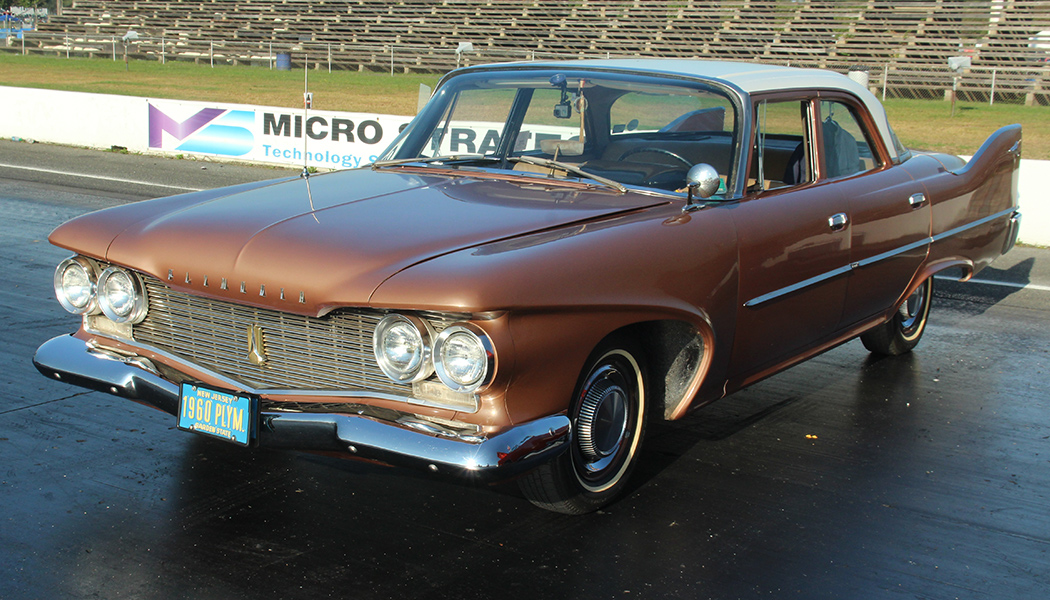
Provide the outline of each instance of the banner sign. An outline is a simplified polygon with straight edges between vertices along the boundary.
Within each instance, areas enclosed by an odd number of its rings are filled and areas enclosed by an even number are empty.
[[[446,134],[441,138],[439,147],[435,148],[431,145],[431,151],[443,154],[484,154],[496,152],[502,140],[501,134],[504,124],[496,122],[466,121],[452,121]],[[530,151],[542,148],[545,140],[578,140],[579,127],[523,124],[515,139],[514,152]]]
[[[360,167],[374,161],[408,123],[411,117],[325,111],[298,111],[286,108],[211,104],[151,99],[147,101],[148,113],[148,149],[158,151],[227,157],[255,161],[335,169]]]
[[[409,122],[411,117],[323,111],[299,111],[285,108],[214,104],[150,99],[148,103],[148,149],[168,152],[227,157],[262,162],[333,169],[356,168],[373,162]],[[441,141],[440,151],[444,153],[484,153],[496,151],[500,142],[503,123],[455,121]],[[528,125],[519,132],[516,151],[538,149],[544,140],[568,140],[578,136],[578,127]]]

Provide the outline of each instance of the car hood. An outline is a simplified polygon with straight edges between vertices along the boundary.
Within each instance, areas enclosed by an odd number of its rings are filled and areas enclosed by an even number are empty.
[[[466,175],[460,170],[437,174],[401,169],[381,172],[359,169],[259,186],[248,186],[161,199],[92,213],[57,228],[50,238],[53,244],[130,267],[158,278],[174,288],[255,305],[308,314],[322,314],[338,306],[365,306],[381,282],[414,264],[461,249],[668,202],[651,197],[523,176]]]

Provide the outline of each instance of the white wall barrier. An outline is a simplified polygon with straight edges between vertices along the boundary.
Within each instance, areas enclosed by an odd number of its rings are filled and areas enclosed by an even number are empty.
[[[25,138],[44,142],[101,148],[122,147],[131,151],[202,155],[259,162],[330,168],[353,168],[371,162],[397,135],[411,117],[294,109],[274,107],[180,101],[8,87],[0,87],[0,106],[5,107],[0,119],[0,136]]]
[[[257,162],[310,166],[322,168],[350,168],[369,163],[392,141],[411,117],[323,111],[305,111],[285,108],[178,101],[0,86],[0,137],[33,139],[44,142],[98,148],[123,147],[136,152],[206,155]],[[1022,160],[1019,182],[1020,203],[1023,214],[1020,241],[1050,247],[1050,161]]]
[[[1022,159],[1019,178],[1019,203],[1023,216],[1019,236],[1019,240],[1024,243],[1050,247],[1050,161]]]

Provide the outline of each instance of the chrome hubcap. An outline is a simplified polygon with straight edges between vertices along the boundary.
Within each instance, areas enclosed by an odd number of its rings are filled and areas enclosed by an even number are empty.
[[[580,389],[576,405],[572,412],[574,438],[571,445],[570,455],[576,479],[585,491],[592,493],[600,493],[616,485],[632,465],[644,424],[645,397],[642,376],[637,363],[630,354],[622,350],[612,350],[600,359],[588,374]]]
[[[596,461],[614,454],[626,438],[628,429],[627,404],[627,395],[621,387],[607,380],[603,380],[595,383],[588,391],[582,402],[578,422],[579,444],[582,454],[590,461]]]
[[[927,286],[929,285],[928,281],[922,284],[907,299],[901,306],[899,310],[899,317],[901,321],[901,327],[906,334],[912,332],[921,321],[921,317],[924,312],[927,299]]]

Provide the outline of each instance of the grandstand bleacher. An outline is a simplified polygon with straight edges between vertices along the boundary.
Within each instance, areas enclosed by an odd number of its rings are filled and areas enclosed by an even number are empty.
[[[844,70],[858,65],[897,76],[894,91],[907,96],[908,85],[942,88],[952,86],[947,57],[971,55],[975,72],[998,73],[1000,89],[1024,94],[1029,102],[1046,103],[1047,50],[1035,46],[1032,38],[1050,29],[1050,0],[725,0],[716,3],[691,0],[569,0],[542,3],[536,0],[404,0],[382,1],[283,0],[266,2],[247,0],[75,0],[73,6],[40,27],[41,42],[30,51],[106,53],[127,30],[136,30],[144,39],[131,50],[140,58],[211,60],[241,63],[272,57],[276,51],[310,55],[311,65],[367,70],[445,71],[460,64],[539,58],[634,56],[757,60]],[[936,81],[916,83],[912,73],[932,73]],[[455,49],[464,41],[472,43],[475,51],[461,56]]]

